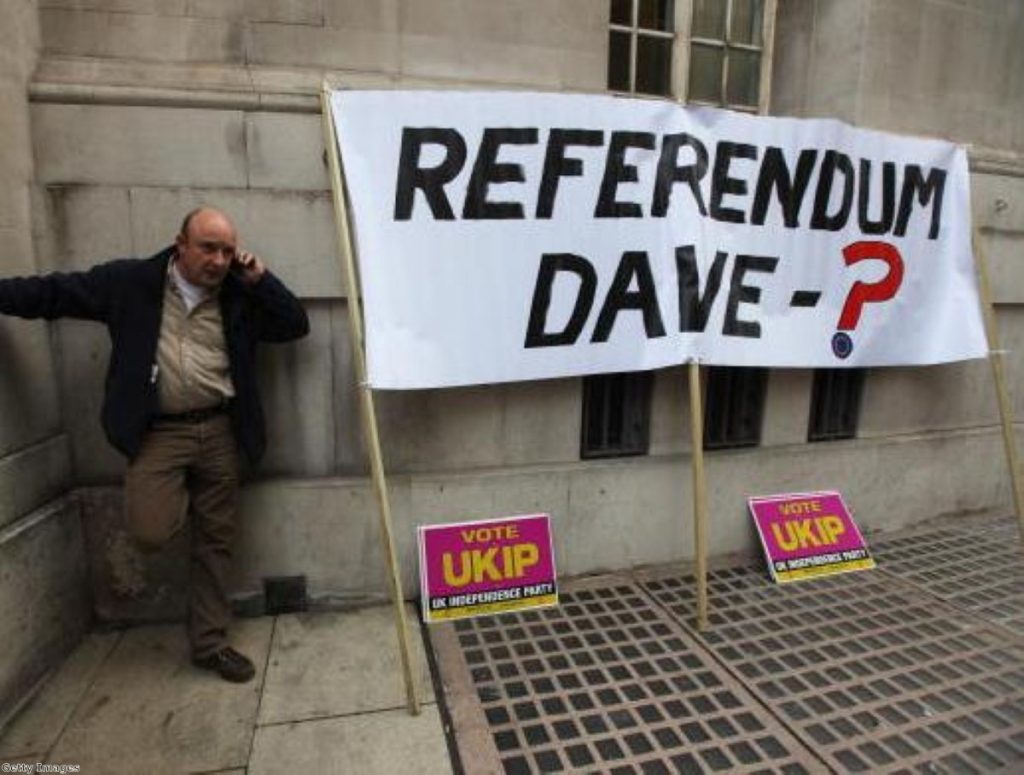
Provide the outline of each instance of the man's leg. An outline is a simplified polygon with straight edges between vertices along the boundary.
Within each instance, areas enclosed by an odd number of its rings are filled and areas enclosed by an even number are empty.
[[[147,552],[163,547],[184,525],[187,517],[189,500],[185,482],[186,471],[193,455],[192,445],[187,435],[178,428],[169,426],[158,426],[148,431],[139,454],[127,465],[124,482],[124,511],[126,528],[139,547]]]
[[[199,437],[199,450],[190,470],[190,488],[192,493],[193,537],[189,599],[189,635],[196,664],[216,670],[228,680],[248,680],[253,674],[252,665],[243,657],[227,647],[227,628],[231,618],[230,605],[226,589],[237,522],[238,482],[238,458],[237,447],[227,415],[220,415],[197,426]]]

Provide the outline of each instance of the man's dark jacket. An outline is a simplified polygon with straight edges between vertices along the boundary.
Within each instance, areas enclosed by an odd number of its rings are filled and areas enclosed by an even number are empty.
[[[78,318],[106,323],[112,344],[101,420],[110,444],[132,459],[138,452],[153,415],[158,412],[156,355],[169,262],[176,252],[173,246],[148,259],[121,259],[98,265],[87,271],[0,280],[0,313],[29,318]],[[267,270],[258,282],[249,287],[230,273],[221,286],[219,298],[235,396],[230,409],[236,439],[248,458],[254,462],[262,456],[266,444],[263,412],[256,379],[255,357],[257,341],[282,342],[302,337],[309,331],[308,319],[299,301]]]

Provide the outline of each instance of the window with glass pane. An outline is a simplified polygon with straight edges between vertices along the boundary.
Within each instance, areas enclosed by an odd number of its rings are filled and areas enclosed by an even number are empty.
[[[688,83],[688,101],[707,103],[749,110],[757,110],[759,105],[763,47],[764,0],[692,0],[691,53]]]
[[[759,107],[763,61],[766,0],[609,0],[609,33],[608,88],[618,92],[681,97],[693,102],[726,106],[755,112]],[[673,57],[679,43],[676,19],[684,34],[687,18],[689,22],[689,67],[679,70],[681,83],[673,83]]]
[[[811,410],[808,432],[808,442],[846,439],[851,439],[856,437],[865,371],[861,369],[820,369],[815,371],[812,393]]]
[[[610,13],[608,76],[607,81],[609,89],[622,92],[669,96],[673,95],[672,72],[672,60],[675,26],[675,0],[611,0]]]

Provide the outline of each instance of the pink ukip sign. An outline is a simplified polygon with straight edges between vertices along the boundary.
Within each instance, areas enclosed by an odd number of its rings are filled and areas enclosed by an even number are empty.
[[[779,583],[837,573],[874,568],[876,564],[838,491],[808,492],[748,498],[748,504],[759,534],[773,580]]]
[[[540,514],[489,520],[420,527],[418,531],[420,560],[421,595],[424,619],[427,623],[529,608],[538,608],[557,604],[557,587],[549,515]]]

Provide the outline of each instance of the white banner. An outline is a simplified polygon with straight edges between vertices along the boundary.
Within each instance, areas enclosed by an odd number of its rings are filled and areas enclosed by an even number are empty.
[[[844,367],[936,363],[982,357],[987,353],[972,259],[969,184],[965,151],[949,143],[856,129],[835,121],[761,117],[667,102],[600,96],[517,93],[350,91],[331,95],[352,212],[364,296],[369,380],[375,388],[424,388],[648,369],[687,362],[786,367]]]

